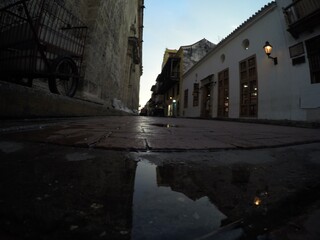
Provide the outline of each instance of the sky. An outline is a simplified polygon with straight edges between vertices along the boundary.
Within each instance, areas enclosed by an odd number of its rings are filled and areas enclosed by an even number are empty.
[[[151,97],[151,88],[156,82],[156,78],[161,72],[161,67],[164,53],[166,48],[173,49],[179,49],[180,46],[190,45],[204,38],[216,44],[226,37],[240,25],[272,0],[145,0],[143,39],[143,73],[140,83],[140,104],[142,108]]]

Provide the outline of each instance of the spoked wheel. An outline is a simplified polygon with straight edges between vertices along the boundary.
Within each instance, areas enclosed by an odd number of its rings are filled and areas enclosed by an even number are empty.
[[[62,58],[61,58],[54,61],[52,67],[52,75],[49,79],[49,88],[51,92],[62,95],[72,97],[75,93],[77,89],[79,79],[78,70],[76,63],[70,58],[66,57]]]

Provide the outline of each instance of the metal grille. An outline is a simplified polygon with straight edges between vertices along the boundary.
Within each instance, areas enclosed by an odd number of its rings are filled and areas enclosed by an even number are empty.
[[[14,75],[18,74],[30,77],[37,77],[50,74],[50,62],[58,58],[67,56],[72,58],[80,69],[81,66],[87,29],[83,23],[69,11],[60,4],[58,0],[2,0],[0,4],[0,72],[10,75]]]

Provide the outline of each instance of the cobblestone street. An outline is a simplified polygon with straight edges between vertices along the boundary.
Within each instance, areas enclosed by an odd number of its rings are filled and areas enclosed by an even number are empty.
[[[319,236],[320,196],[320,129],[210,120],[142,117],[98,117],[84,118],[1,121],[0,132],[0,216],[0,239],[274,239],[315,239]]]

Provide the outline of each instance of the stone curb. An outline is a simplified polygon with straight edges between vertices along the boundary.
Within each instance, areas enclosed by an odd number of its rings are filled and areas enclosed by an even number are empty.
[[[29,118],[52,117],[72,117],[95,116],[116,116],[133,115],[129,113],[107,107],[102,104],[95,103],[73,98],[66,97],[19,85],[6,82],[0,81],[0,118]]]

